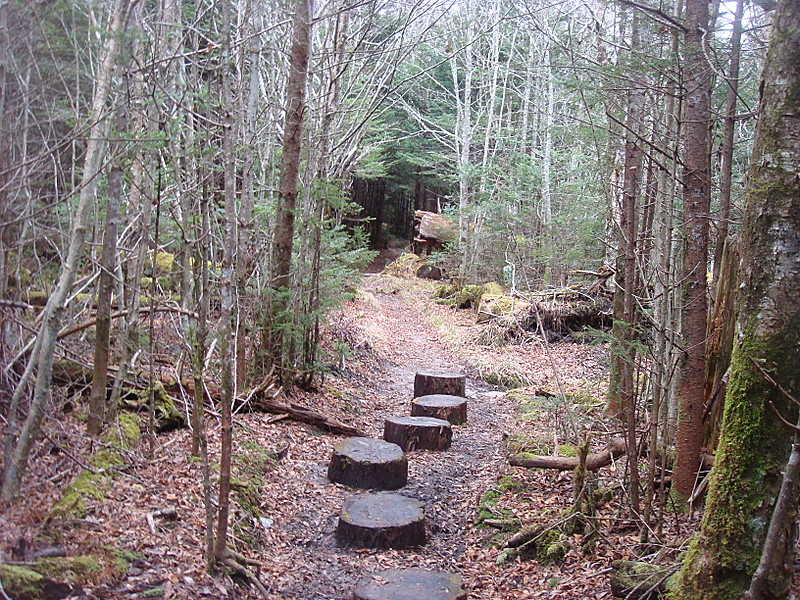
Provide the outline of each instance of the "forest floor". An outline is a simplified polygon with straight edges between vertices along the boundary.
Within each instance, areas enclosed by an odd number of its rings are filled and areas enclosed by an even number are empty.
[[[358,579],[389,568],[423,567],[459,573],[472,600],[544,599],[609,599],[609,562],[652,553],[669,560],[697,522],[693,519],[673,519],[661,538],[654,534],[646,552],[639,545],[639,529],[630,526],[620,484],[625,468],[619,463],[597,471],[597,486],[616,490],[615,496],[595,513],[596,531],[590,544],[578,533],[567,543],[563,559],[553,562],[526,560],[499,561],[498,530],[476,524],[479,514],[517,519],[520,523],[547,523],[572,504],[572,473],[509,467],[507,446],[524,439],[554,454],[588,435],[595,449],[604,447],[615,427],[602,414],[609,350],[603,345],[561,343],[546,345],[534,337],[504,347],[477,343],[483,330],[475,322],[475,313],[433,303],[430,282],[377,274],[367,276],[355,299],[338,313],[326,330],[332,370],[315,392],[294,392],[291,401],[309,406],[380,438],[385,415],[408,416],[416,370],[462,371],[468,373],[469,423],[455,428],[452,447],[444,452],[417,451],[409,454],[409,484],[397,492],[425,502],[429,544],[412,550],[357,550],[337,547],[334,535],[341,503],[355,491],[328,481],[326,471],[333,444],[341,438],[311,426],[264,414],[238,414],[235,425],[235,476],[245,478],[260,449],[288,449],[284,457],[268,466],[254,516],[243,496],[234,490],[230,545],[251,560],[271,598],[290,600],[342,600],[350,598]],[[143,439],[106,492],[88,501],[85,515],[63,522],[48,522],[47,515],[66,485],[85,465],[90,448],[78,410],[69,399],[45,419],[46,440],[37,446],[21,502],[0,513],[0,550],[5,561],[24,560],[38,547],[56,544],[72,555],[124,550],[133,560],[126,574],[111,580],[90,577],[78,593],[93,598],[257,598],[256,593],[227,576],[208,577],[203,557],[204,516],[200,467],[189,455],[190,432],[184,429],[158,435],[150,459],[148,439]],[[219,428],[212,415],[208,441],[212,460],[218,460]],[[487,383],[512,377],[526,386],[511,393]],[[148,522],[147,515],[164,508],[177,509],[177,519]],[[549,396],[563,391],[562,400]]]

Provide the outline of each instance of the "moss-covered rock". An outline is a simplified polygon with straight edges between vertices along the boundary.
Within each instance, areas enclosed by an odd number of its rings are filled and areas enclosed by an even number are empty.
[[[155,423],[157,433],[181,428],[186,426],[186,417],[177,407],[173,399],[167,392],[161,382],[157,381],[153,387],[155,411]],[[127,410],[144,412],[148,410],[150,393],[151,388],[147,387],[135,392],[135,394],[126,396],[124,406]]]
[[[16,600],[53,600],[67,597],[78,587],[103,580],[116,578],[128,568],[126,562],[123,570],[111,554],[93,554],[73,557],[42,558],[24,566],[0,565],[0,579],[7,595]]]
[[[391,275],[399,277],[415,277],[416,272],[424,265],[427,264],[427,260],[413,253],[404,253],[394,261],[386,266],[382,272],[385,275]]]

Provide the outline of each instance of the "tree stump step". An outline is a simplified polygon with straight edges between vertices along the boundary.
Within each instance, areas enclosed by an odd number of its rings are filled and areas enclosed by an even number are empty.
[[[425,371],[420,371],[416,373],[414,383],[414,397],[440,394],[466,397],[465,386],[466,378],[464,374]]]
[[[428,417],[416,416],[408,417],[389,417],[384,420],[384,440],[397,444],[406,452],[416,450],[445,450],[450,447],[452,440],[452,431],[451,424],[446,420]]]
[[[336,533],[337,540],[341,545],[365,548],[391,548],[398,549],[424,545],[426,541],[424,517],[424,504],[418,500],[397,494],[383,493],[367,493],[349,497],[343,502]]]
[[[439,419],[446,420],[455,425],[464,424],[467,420],[467,399],[463,397],[443,394],[434,394],[415,398],[412,402],[411,411],[411,416],[418,416],[431,417]]]
[[[400,488],[406,484],[408,475],[408,463],[403,451],[398,445],[378,439],[362,437],[351,437],[335,443],[328,470],[328,479],[334,482],[358,488],[391,490]]]
[[[460,575],[445,572],[429,571],[417,568],[383,571],[362,578],[358,583],[353,595],[354,600],[467,600]]]

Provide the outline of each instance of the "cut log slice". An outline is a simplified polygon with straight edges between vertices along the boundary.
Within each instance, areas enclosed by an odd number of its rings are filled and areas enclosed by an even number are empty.
[[[421,371],[416,373],[414,384],[414,397],[439,394],[459,396],[465,397],[465,384],[466,378],[464,374],[448,373],[440,373]]]
[[[383,493],[368,494],[350,496],[343,503],[336,532],[337,540],[341,545],[365,548],[391,548],[398,549],[425,545],[426,541],[424,514],[424,504],[418,500],[397,494]]]
[[[452,440],[452,430],[451,425],[448,421],[429,417],[412,416],[410,417],[390,417],[385,419],[384,426],[384,440],[398,445],[406,452],[416,450],[445,450],[450,447]]]
[[[412,401],[411,412],[411,416],[416,416],[431,417],[448,421],[454,425],[458,425],[466,423],[467,419],[467,399],[463,397],[440,394],[422,396],[417,398]]]
[[[408,475],[408,462],[400,446],[379,439],[360,437],[353,437],[338,442],[334,447],[328,470],[328,477],[331,481],[357,488],[391,490],[400,488],[406,484]]]
[[[359,581],[353,595],[354,600],[467,600],[460,575],[444,572],[427,571],[417,568],[401,570],[387,570],[365,577]]]

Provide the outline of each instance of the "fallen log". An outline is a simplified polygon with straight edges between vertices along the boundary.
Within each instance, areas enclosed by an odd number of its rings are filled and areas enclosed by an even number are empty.
[[[524,452],[512,456],[509,461],[510,465],[532,468],[552,469],[566,471],[575,469],[579,463],[579,457],[559,456],[542,456]],[[606,466],[615,459],[625,454],[626,444],[624,438],[616,437],[611,439],[607,448],[600,452],[588,455],[586,459],[586,470],[593,471]]]
[[[349,436],[366,436],[360,429],[334,420],[308,407],[299,404],[283,402],[278,399],[280,392],[274,390],[272,385],[262,385],[248,395],[246,401],[235,402],[237,411],[258,412],[269,413],[313,425],[335,434]],[[53,381],[62,385],[86,385],[91,381],[92,375],[91,365],[84,365],[70,361],[59,360],[54,365]],[[156,378],[169,395],[181,398],[192,397],[195,389],[194,379],[190,377],[180,379],[163,373]],[[131,375],[126,380],[126,387],[134,391],[148,388],[148,379],[143,376]],[[204,386],[207,397],[213,402],[218,402],[221,397],[221,387],[213,382],[205,381]],[[116,368],[110,367],[111,377],[117,372]]]
[[[277,400],[279,392],[271,392],[270,386],[261,386],[245,402],[239,403],[235,402],[236,411],[259,412],[268,413],[291,419],[316,426],[331,433],[348,436],[358,436],[362,437],[366,436],[360,429],[334,420],[308,407],[294,403],[287,403]],[[179,392],[181,387],[191,397],[194,393],[195,386],[193,378],[184,378],[179,383],[175,378],[161,375],[160,379],[166,390],[174,393]],[[221,387],[207,381],[204,386],[212,401],[218,401],[221,396]]]

